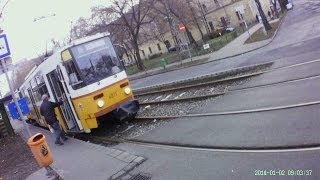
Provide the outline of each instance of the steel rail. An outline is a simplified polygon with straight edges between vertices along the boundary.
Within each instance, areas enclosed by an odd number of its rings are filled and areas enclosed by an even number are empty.
[[[99,141],[97,142],[106,144],[115,143],[119,143],[117,144],[124,143],[133,144],[146,147],[152,148],[172,150],[186,150],[191,151],[214,152],[237,153],[278,153],[299,152],[316,151],[320,151],[320,144],[300,145],[286,146],[264,147],[235,147],[209,146],[193,145],[187,144],[169,143],[157,142],[145,141],[130,139],[112,139],[104,137],[96,136],[89,136],[95,141]]]
[[[199,87],[203,86],[210,85],[218,83],[231,81],[240,79],[245,78],[246,78],[259,75],[264,73],[268,71],[265,70],[263,71],[257,72],[249,74],[242,75],[234,77],[219,79],[220,80],[215,80],[203,83],[201,83],[190,85],[183,86],[171,88],[159,90],[158,91],[154,91],[143,93],[141,93],[135,94],[135,97],[150,95],[155,94],[166,92],[174,91],[184,89]]]
[[[197,100],[201,99],[214,97],[222,95],[231,93],[245,91],[260,88],[264,87],[268,87],[277,85],[282,84],[286,84],[296,82],[303,81],[316,78],[320,78],[320,75],[312,75],[305,77],[296,79],[286,80],[277,82],[269,83],[261,85],[245,87],[244,88],[232,89],[228,91],[224,92],[217,93],[205,95],[198,96],[194,96],[182,98],[174,99],[159,101],[154,101],[144,102],[140,103],[140,105],[145,106],[155,104],[162,104],[166,103],[183,101],[192,100]]]
[[[300,103],[296,104],[280,106],[269,107],[253,109],[241,110],[230,111],[220,112],[209,113],[197,114],[190,114],[174,116],[160,116],[140,117],[136,117],[137,120],[145,120],[162,119],[164,120],[169,119],[185,117],[200,117],[209,116],[228,115],[239,114],[252,113],[270,111],[278,110],[295,108],[314,105],[320,104],[320,101],[314,101],[312,102]],[[274,83],[265,84],[260,86],[247,87],[240,89],[231,90],[224,93],[225,94],[231,93],[234,92],[246,91],[246,90],[264,87],[277,85],[280,84],[285,84],[289,83],[302,81],[311,79],[320,78],[320,75],[318,75],[312,76],[312,75],[308,77],[285,81]]]

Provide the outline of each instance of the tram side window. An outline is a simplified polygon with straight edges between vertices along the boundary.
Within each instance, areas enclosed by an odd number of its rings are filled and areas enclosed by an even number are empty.
[[[23,93],[25,93],[26,100],[27,98],[27,103],[29,104],[33,103],[32,102],[30,98],[30,92],[29,94],[30,90],[29,88],[28,90],[27,90]]]
[[[41,83],[41,80],[39,85],[36,79],[32,79],[30,83],[32,88],[32,90],[34,97],[35,101],[37,102],[41,101],[41,98],[43,94],[48,94],[48,91],[46,86],[44,82],[42,81]]]
[[[70,62],[66,62],[65,65],[69,78],[70,84],[74,89],[78,89],[84,86],[84,83],[81,78],[75,66],[73,61],[68,61]]]

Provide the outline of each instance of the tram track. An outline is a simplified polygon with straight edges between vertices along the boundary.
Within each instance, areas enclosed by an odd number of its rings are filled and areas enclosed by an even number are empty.
[[[228,146],[222,147],[224,146],[206,146],[187,144],[172,143],[158,142],[147,141],[131,139],[113,139],[105,137],[99,136],[91,136],[88,138],[95,142],[101,144],[110,145],[121,144],[125,143],[128,144],[132,144],[156,149],[179,150],[199,151],[208,152],[214,152],[237,153],[282,153],[295,152],[320,151],[320,144],[298,145],[285,146],[265,147],[244,147]]]
[[[210,81],[202,83],[197,83],[189,85],[174,87],[166,86],[166,84],[161,85],[159,86],[164,86],[159,90],[155,90],[154,91],[155,87],[150,87],[149,90],[148,91],[148,87],[144,88],[144,92],[139,92],[135,93],[135,97],[137,98],[143,96],[158,94],[187,89],[194,88],[198,88],[203,86],[214,85],[220,83],[224,83],[243,79],[259,75],[273,72],[278,70],[294,68],[294,67],[301,66],[309,64],[316,63],[320,62],[320,59],[310,61],[301,63],[291,64],[293,65],[284,66],[268,69],[263,70],[256,72],[246,74],[237,76],[224,78]]]
[[[320,75],[310,75],[305,77],[294,79],[292,79],[264,84],[260,85],[233,89],[222,92],[198,96],[192,96],[185,98],[180,98],[161,101],[141,102],[142,107],[147,107],[153,105],[153,107],[157,108],[161,108],[161,104],[171,103],[178,103],[196,101],[203,99],[213,98],[230,93],[245,91],[254,89],[267,87],[274,86],[282,84],[285,84],[314,79],[320,78]],[[313,102],[308,102],[290,105],[281,106],[277,107],[268,107],[257,109],[251,109],[235,111],[218,112],[214,113],[198,114],[184,114],[180,115],[156,116],[155,115],[151,116],[137,116],[136,119],[139,120],[151,120],[156,119],[163,120],[184,117],[194,117],[211,116],[224,115],[237,114],[250,113],[268,111],[278,110],[306,106],[310,105],[319,104],[318,100]],[[288,68],[297,67],[295,66],[300,66],[312,63],[320,62],[320,60],[316,60],[307,62],[296,64],[284,67],[281,67],[281,69]],[[158,105],[156,107],[154,105]]]
[[[289,145],[284,145],[260,147],[261,146],[255,147],[217,146],[206,146],[191,144],[184,144],[165,142],[156,142],[133,139],[127,138],[127,135],[114,136],[110,137],[90,135],[91,140],[101,144],[114,145],[120,143],[132,144],[145,147],[161,149],[174,150],[200,151],[207,152],[214,152],[237,153],[282,153],[295,152],[318,151],[320,150],[320,144]],[[146,123],[152,125],[155,119],[160,121],[163,120],[169,120],[177,118],[186,117],[199,117],[212,116],[229,115],[273,111],[303,107],[318,105],[320,105],[320,100],[316,100],[318,101],[295,103],[297,104],[291,104],[280,106],[265,107],[261,108],[240,110],[218,112],[195,114],[189,114],[174,116],[175,115],[167,116],[137,117],[138,122]],[[215,94],[215,96],[212,93],[212,97],[218,96],[230,93],[251,90],[255,88],[260,88],[277,85],[291,83],[313,79],[317,79],[320,78],[320,74],[318,75],[310,75],[299,78],[291,79],[264,84],[232,89],[228,91]],[[311,61],[278,68],[276,69],[282,69],[295,67],[313,63],[320,62],[320,60]],[[180,101],[170,100],[158,103],[164,104],[167,103],[175,103]],[[191,99],[184,99],[181,101],[187,101]],[[156,104],[158,102],[152,102],[152,104]],[[207,98],[204,96],[200,97],[201,98]],[[275,70],[268,70],[271,72]],[[142,106],[148,105],[147,103]]]
[[[273,86],[281,84],[286,84],[291,83],[308,80],[313,79],[320,78],[320,74],[318,75],[311,75],[306,77],[294,79],[292,80],[287,80],[278,82],[263,84],[263,85],[244,87],[245,88],[232,89],[225,92],[218,93],[205,95],[189,97],[183,98],[166,100],[160,101],[155,101],[145,102],[139,103],[143,106],[155,104],[159,104],[173,102],[177,102],[189,100],[196,100],[200,99],[207,98],[215,97],[231,93],[245,91],[260,88]]]

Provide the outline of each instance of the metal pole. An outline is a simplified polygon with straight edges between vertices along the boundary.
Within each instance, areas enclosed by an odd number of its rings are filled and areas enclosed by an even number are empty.
[[[22,119],[24,125],[26,129],[29,136],[31,137],[31,133],[29,128],[25,120],[19,105],[17,98],[15,96],[14,92],[13,87],[9,78],[7,69],[5,61],[5,59],[2,59],[1,61],[3,69],[5,73],[7,81],[8,82],[11,94],[16,106],[21,119]]]
[[[243,16],[242,14],[241,16],[243,21],[245,25],[245,27],[248,33],[250,41],[252,42],[251,32],[250,34],[248,27],[248,26],[244,17]]]
[[[192,62],[192,56],[190,50],[189,44],[190,40],[189,42],[186,31],[184,34],[185,36],[185,40],[187,47],[189,57]]]

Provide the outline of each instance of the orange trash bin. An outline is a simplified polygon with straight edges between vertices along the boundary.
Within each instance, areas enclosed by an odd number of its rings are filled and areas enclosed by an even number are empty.
[[[46,139],[44,135],[40,133],[38,133],[36,134],[30,138],[29,139],[27,143],[29,146],[34,156],[40,167],[46,167],[53,163],[53,157],[49,147],[46,141]]]

